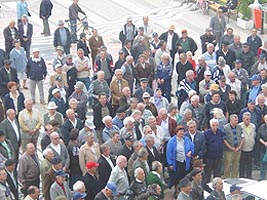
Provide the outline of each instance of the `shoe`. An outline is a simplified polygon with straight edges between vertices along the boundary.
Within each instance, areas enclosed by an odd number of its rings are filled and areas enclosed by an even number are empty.
[[[42,100],[40,100],[40,102],[42,105],[46,105],[46,102]]]

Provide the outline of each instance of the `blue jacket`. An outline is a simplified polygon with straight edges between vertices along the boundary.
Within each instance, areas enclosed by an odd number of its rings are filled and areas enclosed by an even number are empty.
[[[22,19],[20,18],[24,15],[28,16],[28,5],[26,1],[23,2],[20,0],[17,2],[17,18],[20,19]]]
[[[14,69],[16,69],[17,72],[24,72],[26,71],[27,59],[25,52],[23,47],[20,47],[20,52],[19,54],[15,48],[13,48],[10,53],[10,58],[12,62],[11,65]]]
[[[177,138],[175,134],[168,142],[167,147],[167,162],[169,166],[173,166],[173,170],[176,171],[176,156]],[[184,136],[184,142],[185,154],[187,154],[190,150],[193,156],[194,153],[194,145],[189,138]],[[189,170],[190,168],[190,160],[191,158],[186,156],[186,170]]]
[[[217,130],[216,134],[213,133],[211,129],[209,129],[205,131],[204,134],[206,142],[206,152],[204,157],[206,158],[213,159],[220,159],[223,157],[224,143],[224,135],[226,134],[219,129]]]
[[[165,83],[166,81],[170,81],[171,80],[172,72],[172,66],[170,62],[169,63],[164,69],[162,63],[159,64],[159,66],[157,66],[156,75],[155,73],[156,79],[160,78],[158,79],[164,79]]]
[[[32,60],[32,56],[31,58],[29,58],[26,68],[26,70],[27,78],[28,78],[34,81],[40,81],[44,79],[44,76],[45,78],[47,74],[47,70],[46,65],[43,59],[43,58],[39,57],[41,58],[36,62]]]
[[[40,18],[45,17],[47,19],[51,16],[51,12],[53,7],[53,5],[50,0],[42,0],[40,5],[39,16]]]
[[[17,106],[18,110],[15,109],[14,101],[13,100],[10,96],[10,93],[7,93],[4,98],[4,101],[5,111],[9,110],[7,109],[12,109],[16,110],[17,115],[21,110],[23,110],[25,108],[24,103],[25,98],[23,93],[22,92],[18,92],[19,94],[17,102]]]
[[[195,135],[194,136],[194,141],[191,140],[191,137],[188,131],[185,134],[186,138],[187,137],[193,142],[194,146],[194,153],[191,155],[196,156],[198,156],[202,159],[205,154],[206,150],[206,141],[204,135],[201,131],[196,131]]]
[[[50,101],[56,102],[54,103],[59,107],[55,110],[58,112],[62,114],[64,118],[66,117],[66,113],[67,107],[65,102],[62,97],[61,97],[60,101],[58,98],[52,97]]]

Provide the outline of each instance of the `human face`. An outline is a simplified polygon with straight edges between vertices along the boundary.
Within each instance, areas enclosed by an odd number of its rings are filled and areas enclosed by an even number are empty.
[[[176,134],[178,138],[183,138],[184,134],[184,130],[183,129],[179,129],[181,130],[178,130]]]
[[[125,96],[128,97],[131,95],[130,88],[126,87],[126,89],[125,87],[123,91]]]
[[[213,132],[216,132],[218,128],[218,122],[214,122],[210,124],[210,127]]]
[[[188,129],[191,134],[196,132],[196,130],[197,128],[195,123],[191,123],[188,127]]]
[[[16,115],[15,111],[13,110],[12,109],[9,113],[9,114],[8,118],[13,121],[15,119]]]
[[[112,128],[112,119],[107,119],[109,120],[106,120],[105,124],[108,128]]]
[[[148,84],[147,82],[141,82],[141,86],[142,88],[146,88]]]
[[[218,191],[222,191],[223,189],[223,181],[221,180],[219,180],[215,186],[215,189]]]
[[[244,124],[248,126],[249,125],[251,121],[251,117],[248,116],[244,116],[243,119]]]
[[[116,143],[118,142],[120,137],[119,134],[115,134],[112,139],[113,139],[113,142]]]
[[[236,36],[235,38],[234,36],[234,43],[236,44],[240,44],[240,37]]]
[[[5,140],[5,136],[0,136],[0,142],[3,142]]]
[[[5,182],[7,178],[7,174],[5,170],[1,170],[0,173],[0,180],[1,182]]]
[[[202,177],[201,173],[199,173],[192,177],[193,179],[196,183],[200,183],[202,179]]]
[[[33,57],[35,58],[39,58],[39,53],[40,52],[36,51],[34,52],[33,53]]]
[[[160,195],[161,193],[161,188],[158,184],[156,190],[157,195]]]
[[[234,94],[229,93],[229,100],[231,101],[235,101],[236,97]]]
[[[126,126],[127,131],[128,130],[132,130],[134,126],[134,123],[131,121],[129,121]]]
[[[169,57],[165,56],[167,57],[163,57],[162,60],[162,64],[164,65],[168,65],[169,61]]]
[[[103,74],[102,72],[98,74],[98,78],[100,81],[104,80],[104,72]]]
[[[86,138],[87,143],[90,147],[94,142],[94,136],[90,136]]]
[[[72,120],[75,119],[75,112],[72,110],[70,110],[68,114],[68,118]]]
[[[208,52],[211,53],[213,52],[214,48],[213,46],[208,46],[210,47],[207,47]]]
[[[211,75],[205,75],[204,77],[206,81],[210,81],[211,79]]]
[[[123,72],[119,71],[115,74],[117,79],[118,80],[122,80],[122,73]]]
[[[77,54],[79,58],[83,58],[84,56],[84,52],[82,51],[78,51]]]
[[[215,94],[212,96],[212,100],[215,104],[219,103],[220,99],[220,95],[219,94]]]
[[[65,182],[66,178],[65,176],[57,176],[56,179],[60,184],[63,184]]]
[[[251,34],[252,36],[256,36],[257,34],[257,30],[255,29],[253,29]]]
[[[141,181],[144,181],[145,179],[145,174],[143,170],[140,170],[139,173],[138,173],[136,178]]]
[[[184,193],[189,194],[192,190],[192,185],[190,183],[190,185],[183,188],[183,192],[186,192]]]
[[[32,110],[33,103],[32,100],[28,100],[25,105],[25,108],[30,111]]]
[[[38,199],[40,195],[40,191],[37,187],[35,190],[35,193],[30,196],[34,199]]]
[[[234,117],[230,119],[230,122],[232,126],[236,126],[238,123],[238,118],[236,117]]]
[[[51,136],[51,141],[54,145],[58,145],[60,141],[60,139],[59,135],[55,135]]]
[[[28,144],[26,148],[26,152],[30,155],[33,155],[35,152],[35,148],[34,144]]]
[[[138,142],[138,143],[135,147],[135,152],[138,152],[143,146],[144,145],[140,142]]]
[[[140,63],[143,63],[141,64],[145,63],[145,57],[143,56],[142,55],[139,59]]]
[[[99,99],[99,102],[104,105],[107,103],[107,99],[106,95],[101,95]]]
[[[54,152],[53,151],[49,151],[47,154],[46,159],[47,157],[47,160],[51,161],[54,157]]]
[[[260,76],[263,81],[266,77],[267,75],[267,74],[265,70],[261,70],[263,71],[260,71]]]
[[[242,65],[241,63],[235,63],[235,68],[240,69]]]

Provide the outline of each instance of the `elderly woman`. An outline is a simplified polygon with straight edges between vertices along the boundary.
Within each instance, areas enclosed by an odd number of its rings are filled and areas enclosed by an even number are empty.
[[[214,190],[211,192],[211,196],[217,200],[226,200],[225,195],[223,189],[223,180],[220,178],[219,177],[215,177],[212,182],[212,186]]]
[[[113,134],[112,133],[116,131],[119,131],[119,128],[115,125],[112,124],[112,117],[110,116],[105,116],[102,120],[102,121],[105,125],[105,128],[103,130],[103,142],[107,142],[110,138],[111,139]]]
[[[263,160],[264,154],[266,154],[267,146],[267,115],[264,116],[264,121],[265,123],[260,126],[257,133],[257,139],[259,142],[260,143],[259,148],[260,158],[262,162],[261,165],[260,180],[264,180],[266,176],[267,164],[267,160]]]
[[[153,103],[156,107],[158,112],[161,108],[164,108],[168,109],[169,103],[167,99],[167,98],[162,96],[162,92],[160,88],[156,88],[158,89],[155,89],[154,94],[153,98],[152,96],[149,101]]]
[[[157,79],[158,86],[163,92],[163,96],[167,98],[170,103],[171,99],[171,95],[170,97],[171,89],[171,81],[172,71],[173,67],[170,60],[170,55],[166,53],[165,53],[161,56],[161,60],[160,64],[157,67],[155,75],[156,81]]]
[[[16,111],[16,115],[18,116],[19,112],[25,108],[24,103],[25,98],[23,93],[18,91],[17,84],[16,82],[10,81],[7,85],[8,88],[10,92],[9,93],[5,95],[4,99],[4,103],[5,111],[12,108],[13,109]]]
[[[183,115],[179,114],[178,108],[175,104],[171,103],[169,106],[169,110],[168,108],[169,113],[169,117],[175,120],[177,123],[178,125],[182,120],[182,116]]]
[[[120,128],[120,134],[123,144],[124,142],[124,140],[127,135],[129,135],[129,134],[134,136],[134,139],[138,139],[136,138],[141,136],[137,136],[136,129],[135,131],[134,123],[135,121],[133,117],[126,117],[123,121],[124,126],[121,130]]]
[[[218,120],[219,124],[219,127],[218,127],[220,130],[225,131],[224,127],[228,122],[227,118],[225,117],[223,112],[222,109],[218,108],[214,108],[213,110],[213,114],[214,118]]]
[[[190,164],[191,158],[194,152],[194,145],[189,138],[184,136],[184,127],[181,125],[177,125],[176,130],[176,135],[172,137],[169,141],[167,145],[167,163],[169,167],[170,174],[170,178],[169,187],[175,186],[175,194],[179,193],[178,192],[178,188],[177,186],[180,180],[185,177],[186,173],[190,168]]]
[[[184,116],[181,122],[180,123],[184,128],[186,132],[188,129],[187,123],[192,120],[195,121],[198,125],[198,120],[194,118],[193,117],[192,112],[193,111],[187,108],[184,112],[184,114],[183,112]]]

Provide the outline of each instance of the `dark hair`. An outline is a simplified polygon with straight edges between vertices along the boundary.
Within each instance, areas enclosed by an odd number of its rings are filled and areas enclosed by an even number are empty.
[[[124,44],[126,45],[127,44],[132,42],[129,40],[125,40]]]
[[[27,194],[30,195],[35,193],[36,189],[39,189],[35,186],[30,186],[27,191]]]
[[[100,98],[102,96],[107,96],[106,93],[102,92],[100,92],[98,96]]]
[[[219,94],[220,96],[220,93],[216,91],[217,92],[212,92],[211,96],[213,97],[214,95]]]
[[[70,133],[70,140],[76,140],[78,138],[79,134],[79,129],[75,128],[73,128]]]
[[[237,95],[236,91],[232,90],[231,91],[230,89],[229,94],[233,94],[233,95],[237,96]]]

